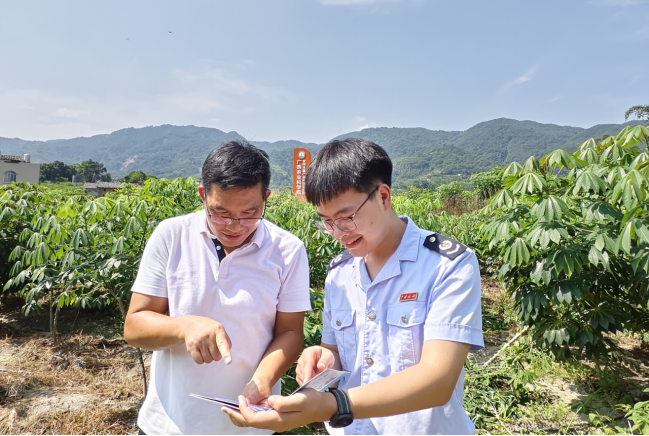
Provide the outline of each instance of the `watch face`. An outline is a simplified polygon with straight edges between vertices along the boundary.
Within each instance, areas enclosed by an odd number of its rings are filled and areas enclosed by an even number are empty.
[[[353,422],[353,416],[350,414],[336,414],[338,415],[333,417],[330,421],[330,426],[336,428],[345,427],[349,425]]]

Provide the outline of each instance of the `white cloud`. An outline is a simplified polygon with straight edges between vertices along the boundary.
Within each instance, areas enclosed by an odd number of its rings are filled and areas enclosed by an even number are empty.
[[[366,118],[361,116],[355,116],[350,125],[350,129],[351,128],[355,131],[359,131],[372,127],[374,127],[374,123],[371,123],[367,122]]]
[[[71,95],[47,90],[29,89],[0,90],[0,136],[36,140],[61,139],[112,132],[123,128],[165,124],[190,124],[217,127],[233,118],[252,113],[266,107],[283,103],[294,98],[290,92],[284,89],[254,83],[235,76],[224,69],[210,68],[195,69],[181,69],[171,72],[175,81],[167,92],[160,92],[145,98],[129,95]]]
[[[536,71],[536,67],[532,67],[526,72],[520,76],[511,81],[506,83],[501,87],[500,92],[504,92],[512,88],[532,80],[533,76]]]

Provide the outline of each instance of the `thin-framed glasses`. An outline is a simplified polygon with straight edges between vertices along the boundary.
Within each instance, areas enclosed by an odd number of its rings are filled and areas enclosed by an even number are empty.
[[[371,192],[365,200],[358,208],[355,213],[347,217],[343,217],[335,219],[331,222],[320,220],[313,220],[313,224],[321,231],[331,234],[333,234],[334,230],[334,226],[338,228],[342,232],[350,232],[356,229],[357,226],[353,219],[360,210],[374,194],[380,185]]]
[[[264,206],[263,211],[261,217],[251,218],[232,218],[210,213],[206,206],[206,212],[210,221],[215,224],[227,226],[231,224],[234,221],[238,221],[241,226],[247,227],[251,227],[260,222],[264,218],[265,214],[266,206],[266,202],[264,202]]]

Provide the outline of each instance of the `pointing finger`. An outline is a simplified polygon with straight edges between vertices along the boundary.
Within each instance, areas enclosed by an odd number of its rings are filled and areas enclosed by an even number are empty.
[[[219,327],[216,332],[216,344],[221,355],[226,365],[231,363],[231,352],[230,354],[231,343],[230,339],[223,327]]]

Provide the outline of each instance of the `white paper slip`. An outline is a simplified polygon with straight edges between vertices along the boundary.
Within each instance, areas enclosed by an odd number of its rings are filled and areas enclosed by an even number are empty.
[[[332,369],[326,369],[326,370],[315,376],[303,385],[294,391],[291,395],[292,395],[306,388],[311,388],[316,390],[322,392],[332,385],[339,381],[342,378],[350,372],[346,371],[340,371]]]
[[[196,398],[217,403],[234,410],[239,410],[239,405],[238,401],[216,397],[205,396],[191,393],[190,396]],[[273,409],[258,405],[251,404],[250,407],[255,413],[265,411],[269,411]]]

